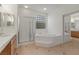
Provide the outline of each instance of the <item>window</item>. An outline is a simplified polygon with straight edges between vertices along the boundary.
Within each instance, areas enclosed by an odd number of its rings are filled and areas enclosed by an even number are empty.
[[[37,21],[36,24],[36,28],[38,29],[42,29],[46,28],[46,23],[45,22],[41,22]]]
[[[47,17],[43,16],[40,15],[36,17],[36,29],[45,29],[46,27],[46,18]]]

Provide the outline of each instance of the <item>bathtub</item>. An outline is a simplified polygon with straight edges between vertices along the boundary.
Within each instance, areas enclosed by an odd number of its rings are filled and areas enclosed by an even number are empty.
[[[53,47],[60,44],[65,43],[63,42],[68,42],[70,40],[63,40],[63,39],[62,35],[50,34],[36,34],[35,37],[35,42],[37,46],[46,47]]]

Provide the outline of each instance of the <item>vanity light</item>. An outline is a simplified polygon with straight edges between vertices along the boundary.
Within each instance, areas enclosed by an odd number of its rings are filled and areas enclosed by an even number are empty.
[[[46,11],[47,9],[48,8],[44,8],[42,9]]]
[[[26,8],[28,8],[28,6],[23,6]]]

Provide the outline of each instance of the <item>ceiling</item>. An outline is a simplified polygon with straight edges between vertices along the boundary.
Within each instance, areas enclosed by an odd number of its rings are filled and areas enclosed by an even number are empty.
[[[25,4],[21,4],[23,5],[19,5],[19,7],[24,8],[24,6],[30,6],[28,7],[34,10],[40,11],[41,12],[47,12],[45,13],[49,12],[51,9],[55,9],[59,7],[59,5],[55,5],[47,4],[27,4],[29,5]],[[47,8],[47,10],[45,11],[43,9],[43,8]]]
[[[20,8],[24,8],[24,6],[27,6],[31,9],[36,10],[41,12],[50,13],[54,11],[52,10],[56,10],[58,11],[56,12],[61,11],[72,9],[79,7],[79,5],[77,4],[20,4],[19,6]],[[47,8],[46,12],[45,10],[44,12],[43,8]]]

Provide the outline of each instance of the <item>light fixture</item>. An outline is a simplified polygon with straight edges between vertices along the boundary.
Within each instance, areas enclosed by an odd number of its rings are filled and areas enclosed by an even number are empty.
[[[26,8],[28,8],[28,6],[23,6]]]
[[[47,9],[48,8],[44,8],[42,9],[46,11]]]
[[[75,22],[74,18],[71,18],[71,22],[74,23]]]

